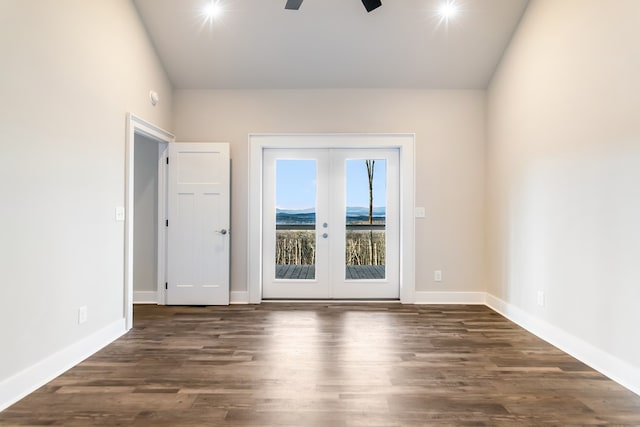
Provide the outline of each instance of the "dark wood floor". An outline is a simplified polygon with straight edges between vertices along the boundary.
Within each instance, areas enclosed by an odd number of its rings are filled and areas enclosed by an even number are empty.
[[[129,426],[355,426],[498,425],[640,425],[640,397],[528,333],[484,306],[407,306],[399,304],[268,304],[257,306],[235,306],[219,308],[135,306],[135,328],[124,337],[0,414],[0,425]]]

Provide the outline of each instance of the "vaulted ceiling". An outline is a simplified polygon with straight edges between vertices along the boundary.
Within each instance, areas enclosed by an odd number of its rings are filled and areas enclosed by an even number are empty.
[[[360,0],[304,0],[300,11],[284,10],[286,0],[218,0],[225,11],[218,19],[206,20],[201,11],[210,0],[133,0],[174,86],[179,89],[272,89],[317,88],[379,88],[482,89],[486,87],[526,7],[528,0],[383,0],[383,6],[367,13]],[[454,1],[459,10],[455,16],[447,21],[437,14],[439,7],[446,1]]]

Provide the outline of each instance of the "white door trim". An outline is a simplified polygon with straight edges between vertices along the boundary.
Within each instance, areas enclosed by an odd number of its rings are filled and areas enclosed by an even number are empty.
[[[414,168],[415,134],[250,134],[248,140],[249,161],[248,222],[247,285],[250,303],[256,304],[262,301],[262,192],[263,176],[262,163],[264,149],[271,148],[390,148],[399,150],[400,186],[400,297],[401,303],[413,303],[415,292],[415,251],[414,234],[415,224],[414,215],[415,181]]]
[[[131,329],[133,325],[133,243],[134,236],[133,232],[134,222],[134,162],[135,135],[143,135],[159,143],[159,151],[162,144],[174,142],[176,136],[142,119],[131,113],[127,113],[126,124],[125,173],[125,211],[124,286],[124,310],[126,329]],[[158,283],[164,283],[165,271],[166,230],[164,224],[166,205],[166,168],[162,166],[166,161],[166,153],[159,152],[158,186]],[[158,285],[158,303],[164,303],[164,287]]]

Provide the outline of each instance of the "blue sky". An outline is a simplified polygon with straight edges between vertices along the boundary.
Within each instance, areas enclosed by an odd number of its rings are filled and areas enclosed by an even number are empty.
[[[280,209],[305,209],[315,207],[316,191],[316,162],[312,160],[288,160],[278,159],[276,165],[276,206]],[[347,207],[368,207],[368,181],[367,172],[364,160],[346,160],[347,190]],[[375,163],[374,176],[374,206],[386,206],[386,162],[378,159]]]

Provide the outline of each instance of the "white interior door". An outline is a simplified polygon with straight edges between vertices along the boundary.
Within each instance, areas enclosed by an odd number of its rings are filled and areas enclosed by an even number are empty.
[[[399,299],[399,190],[398,151],[392,149],[265,149],[263,162],[263,298],[338,299]],[[372,189],[366,184],[371,171]]]
[[[228,143],[171,143],[169,147],[167,261],[167,278],[166,303],[173,305],[229,305],[229,276],[230,170],[229,147]]]

